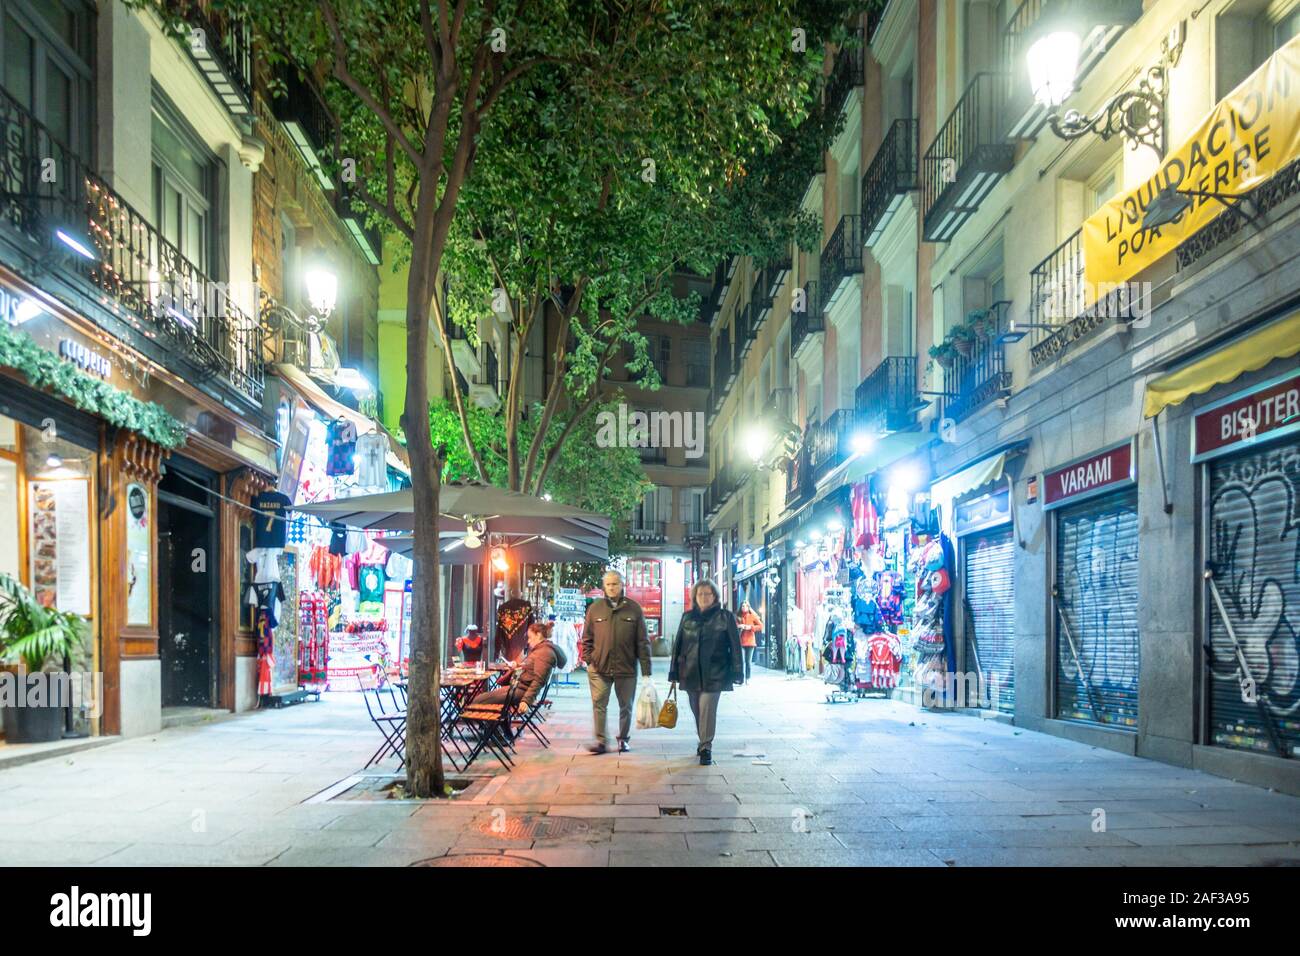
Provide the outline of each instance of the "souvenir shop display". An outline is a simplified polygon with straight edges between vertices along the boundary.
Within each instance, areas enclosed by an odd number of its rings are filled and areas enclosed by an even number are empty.
[[[354,456],[357,439],[356,425],[349,419],[341,417],[326,425],[326,440],[328,448],[325,471],[330,476],[352,475],[355,469]]]
[[[485,638],[476,625],[467,625],[466,633],[457,638],[454,643],[454,647],[460,655],[464,663],[477,663],[482,660],[485,649]]]
[[[577,686],[570,676],[578,665],[580,630],[584,620],[586,602],[579,588],[557,588],[551,607],[555,615],[550,639],[564,652],[565,664],[554,669],[552,681],[559,686]]]
[[[934,537],[915,550],[910,561],[910,570],[916,582],[915,589],[916,600],[912,611],[912,630],[914,634],[917,660],[913,679],[928,703],[943,698],[948,667],[945,637],[945,624],[946,596],[951,586],[950,570],[941,538]]]
[[[857,662],[858,658],[851,600],[847,589],[835,587],[826,589],[823,593],[825,624],[822,632],[822,645],[821,656],[827,667],[824,673],[824,681],[834,688],[826,695],[829,703],[845,702],[858,699],[854,689]]]
[[[300,688],[318,697],[328,686],[329,632],[327,611],[328,601],[324,591],[301,591],[299,605],[299,643],[298,680]]]

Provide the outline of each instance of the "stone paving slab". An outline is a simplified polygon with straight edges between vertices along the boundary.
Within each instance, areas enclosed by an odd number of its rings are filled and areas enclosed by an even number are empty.
[[[323,799],[322,795],[357,772],[378,743],[359,696],[327,693],[322,703],[179,728],[54,759],[0,769],[0,864],[402,866],[436,857],[482,854],[518,856],[549,866],[1087,866],[1295,864],[1300,861],[1300,799],[1199,773],[963,715],[923,713],[902,702],[879,699],[829,707],[820,684],[758,672],[750,688],[723,697],[713,767],[698,766],[689,713],[675,729],[637,732],[631,754],[587,754],[591,704],[584,688],[558,696],[546,726],[552,749],[524,740],[512,774],[484,762],[474,773],[494,782],[449,801]],[[577,823],[573,832],[524,831],[508,839],[483,828],[494,814]],[[1105,810],[1105,828],[1094,832],[1094,809]],[[391,763],[369,773],[398,772]]]

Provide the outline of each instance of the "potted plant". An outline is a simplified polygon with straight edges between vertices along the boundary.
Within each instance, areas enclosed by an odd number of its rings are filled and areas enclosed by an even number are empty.
[[[956,353],[951,342],[945,341],[937,345],[931,346],[928,351],[931,360],[939,364],[943,369],[950,369],[955,359]]]
[[[964,357],[970,357],[973,351],[975,337],[970,328],[965,325],[958,325],[949,332],[948,340],[957,353]]]
[[[59,740],[63,730],[64,701],[49,693],[43,695],[44,703],[27,707],[25,675],[40,674],[48,670],[60,670],[64,662],[83,646],[87,625],[79,615],[42,605],[22,583],[7,574],[0,574],[0,660],[18,662],[21,666],[15,671],[17,700],[4,700],[0,707],[6,739],[8,743],[32,743]]]
[[[966,317],[966,326],[975,338],[988,338],[992,332],[989,309],[977,309],[969,312]]]

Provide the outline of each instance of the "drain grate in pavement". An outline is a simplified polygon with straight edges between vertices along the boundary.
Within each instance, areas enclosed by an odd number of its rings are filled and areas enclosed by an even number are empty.
[[[436,857],[418,861],[412,864],[413,867],[541,867],[545,865],[532,859],[494,854],[464,854]]]
[[[679,816],[684,817],[688,815],[685,807],[676,807],[660,806],[660,816]]]
[[[497,816],[488,816],[476,828],[479,833],[505,840],[542,840],[586,833],[590,831],[590,825],[582,819],[570,817],[553,817],[530,815],[516,815],[501,819]]]

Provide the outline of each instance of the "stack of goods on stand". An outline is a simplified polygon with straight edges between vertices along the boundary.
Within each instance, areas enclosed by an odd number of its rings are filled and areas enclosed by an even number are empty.
[[[912,679],[922,695],[922,703],[929,706],[940,705],[946,702],[947,674],[956,672],[952,652],[949,606],[951,599],[951,564],[950,549],[943,536],[936,536],[914,550],[910,568],[916,582],[916,599],[912,616],[912,629],[915,636],[916,669]]]
[[[580,590],[576,588],[558,588],[551,606],[554,618],[550,639],[563,653],[565,660],[564,666],[558,666],[555,671],[566,678],[560,683],[571,683],[567,676],[577,667],[579,652],[579,639],[584,620],[586,602]]]

